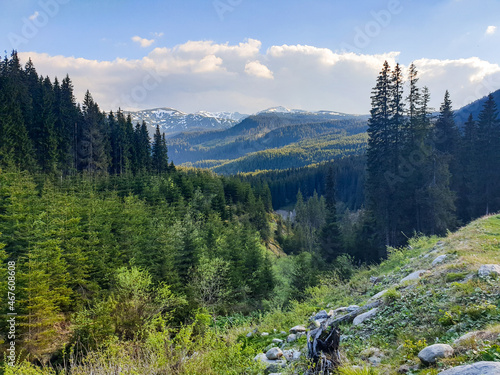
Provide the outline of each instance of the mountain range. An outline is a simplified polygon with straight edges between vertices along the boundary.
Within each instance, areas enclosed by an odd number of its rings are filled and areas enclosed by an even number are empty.
[[[195,113],[188,113],[175,109],[167,107],[136,111],[124,111],[125,115],[130,114],[133,123],[145,121],[152,135],[159,124],[160,131],[168,137],[171,137],[183,132],[197,132],[229,129],[251,115],[234,112],[217,112],[199,111]],[[352,115],[331,111],[318,111],[314,112],[297,109],[289,109],[285,107],[279,106],[261,111],[251,116],[277,115],[283,122],[296,123],[300,122],[305,123],[350,118],[356,115]]]
[[[133,122],[134,123],[145,121],[149,129],[151,134],[153,134],[157,125],[160,125],[160,131],[168,137],[182,132],[191,131],[197,131],[218,130],[230,128],[248,116],[237,112],[213,112],[201,111],[189,114],[172,108],[165,107],[132,112],[125,111],[125,115],[130,114]]]

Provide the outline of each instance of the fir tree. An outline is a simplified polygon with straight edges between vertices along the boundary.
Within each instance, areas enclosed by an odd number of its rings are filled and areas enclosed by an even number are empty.
[[[494,212],[500,208],[499,196],[500,170],[499,166],[500,164],[500,123],[498,117],[498,109],[491,93],[487,99],[479,116],[477,134],[478,166],[479,182],[478,191],[479,195],[478,200],[478,204],[481,214],[487,214]]]

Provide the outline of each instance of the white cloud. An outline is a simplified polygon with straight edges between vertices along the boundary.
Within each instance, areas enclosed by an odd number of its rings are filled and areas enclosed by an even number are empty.
[[[39,16],[39,12],[37,11],[35,11],[34,14],[30,15],[28,18],[33,21],[34,20]]]
[[[269,68],[261,63],[261,62],[257,60],[247,63],[245,66],[245,73],[252,76],[269,79],[273,79],[273,74]]]
[[[130,39],[133,41],[138,43],[144,48],[151,46],[155,41],[154,39],[148,39],[142,38],[138,36],[134,36]]]
[[[209,41],[191,41],[169,48],[155,48],[142,58],[137,60],[117,59],[110,61],[101,61],[36,53],[19,53],[24,62],[31,57],[39,74],[62,78],[68,73],[73,81],[78,101],[82,100],[85,90],[89,89],[103,110],[130,109],[142,109],[167,106],[191,112],[203,109],[213,111],[226,110],[252,113],[276,105],[313,110],[327,109],[351,113],[368,113],[370,108],[370,94],[385,59],[393,67],[400,54],[396,52],[374,55],[363,55],[352,53],[337,53],[329,49],[303,45],[290,45],[272,46],[266,51],[261,51],[261,42],[252,38],[234,45]],[[446,89],[450,91],[455,109],[500,88],[500,66],[474,57],[465,59],[449,60],[421,59],[414,62],[419,70],[420,84],[429,86],[432,96],[431,106],[438,108]]]
[[[485,33],[487,35],[491,35],[495,34],[497,27],[495,26],[488,26]]]

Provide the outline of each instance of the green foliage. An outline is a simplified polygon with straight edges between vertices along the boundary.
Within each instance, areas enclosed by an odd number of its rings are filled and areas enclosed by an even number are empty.
[[[390,303],[395,301],[401,298],[401,294],[397,289],[393,287],[394,288],[389,288],[383,296],[383,298],[386,303]]]
[[[445,277],[446,282],[455,282],[455,281],[464,279],[467,274],[467,272],[449,272],[451,273],[447,273]]]
[[[341,367],[337,370],[339,375],[380,375],[381,373],[379,370],[373,367],[364,367],[360,369],[359,368],[345,367]]]
[[[422,340],[415,341],[409,340],[405,340],[403,344],[403,350],[405,358],[409,359],[410,360],[414,358],[421,350],[428,346],[428,345],[425,339],[420,339]]]

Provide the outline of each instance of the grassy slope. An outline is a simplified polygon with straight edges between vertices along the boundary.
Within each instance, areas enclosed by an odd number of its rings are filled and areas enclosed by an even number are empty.
[[[258,331],[286,330],[297,324],[307,323],[307,317],[322,309],[328,310],[352,304],[364,305],[371,296],[385,289],[391,290],[384,298],[385,302],[375,319],[355,327],[348,324],[341,327],[344,337],[341,347],[346,363],[345,374],[396,374],[399,367],[404,364],[412,365],[420,363],[416,355],[426,344],[443,343],[452,344],[455,339],[470,331],[487,328],[500,334],[500,287],[498,279],[479,279],[476,272],[482,264],[500,264],[500,214],[480,219],[443,239],[422,237],[413,238],[407,248],[391,251],[390,258],[379,265],[358,271],[348,283],[325,281],[324,285],[310,290],[308,301],[297,305],[288,313],[276,312],[265,317]],[[458,348],[454,357],[440,362],[436,368],[422,368],[412,373],[417,374],[436,374],[442,368],[484,359],[491,360],[500,360],[500,352],[495,354],[496,348],[482,347],[473,342],[467,347]],[[353,365],[368,367],[368,363],[361,359],[361,352],[371,347],[381,348],[385,355],[380,366],[371,372],[351,369]],[[430,270],[419,281],[400,284],[401,279],[416,270]],[[444,262],[432,267],[432,261],[441,254],[448,255]],[[370,276],[381,277],[382,281],[374,285],[370,280]],[[271,335],[263,344],[267,344],[275,335]]]

